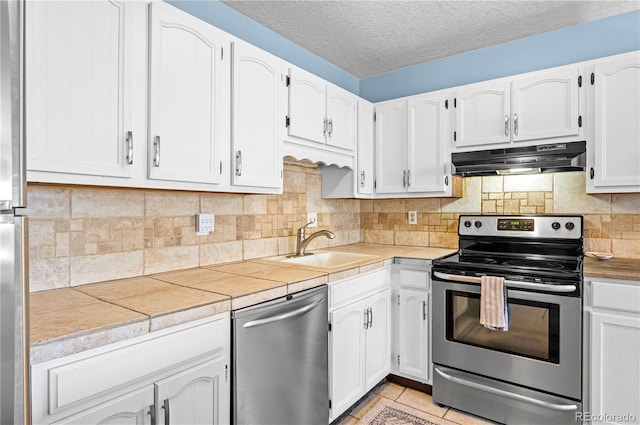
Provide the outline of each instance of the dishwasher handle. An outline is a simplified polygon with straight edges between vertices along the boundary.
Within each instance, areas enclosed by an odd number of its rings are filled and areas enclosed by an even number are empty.
[[[318,300],[297,309],[273,316],[262,319],[253,320],[248,322],[243,325],[243,328],[249,328],[268,324],[279,321],[284,320],[302,315],[312,310],[323,302],[323,299],[318,299]]]

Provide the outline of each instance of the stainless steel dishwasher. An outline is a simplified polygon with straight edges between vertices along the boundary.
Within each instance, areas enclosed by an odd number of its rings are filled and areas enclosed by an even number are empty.
[[[233,423],[237,425],[283,425],[318,424],[327,425],[329,414],[328,381],[328,316],[327,285],[232,312],[233,373],[232,386],[232,407]]]

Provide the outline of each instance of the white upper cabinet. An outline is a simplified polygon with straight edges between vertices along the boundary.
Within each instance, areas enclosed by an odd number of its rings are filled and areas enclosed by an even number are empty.
[[[408,100],[408,191],[415,192],[443,194],[451,194],[450,135],[449,129],[448,100],[444,94],[415,96]]]
[[[357,168],[356,183],[357,181],[357,193],[361,195],[372,195],[374,192],[374,154],[375,146],[374,123],[374,108],[373,104],[364,100],[358,100],[358,107]]]
[[[281,146],[284,129],[281,121],[285,114],[286,89],[284,79],[287,69],[283,61],[259,49],[241,41],[234,41],[232,45],[232,148],[233,156],[232,181],[233,185],[278,189],[282,188],[282,161]]]
[[[593,136],[588,139],[587,193],[606,192],[640,192],[640,52],[636,51],[604,62],[596,63],[592,77],[593,85],[592,119],[593,127],[590,132]]]
[[[150,77],[149,140],[149,178],[154,179],[186,182],[219,184],[222,180],[224,155],[222,150],[223,144],[229,146],[229,123],[230,39],[227,34],[198,19],[163,2],[152,2],[150,6]]]
[[[142,134],[134,134],[132,105],[133,83],[133,31],[136,24],[133,12],[138,5],[133,2],[99,0],[90,2],[62,1],[53,2],[39,1],[25,2],[25,87],[27,166],[30,173],[29,179],[33,180],[32,172],[43,172],[128,178],[132,176],[133,163],[144,160],[141,154]],[[41,181],[56,181],[57,177],[53,175],[37,177]]]
[[[454,183],[451,177],[450,155],[449,104],[445,93],[438,92],[431,94],[422,95],[376,104],[376,195],[413,194],[424,196],[452,196]]]
[[[356,145],[358,116],[357,113],[358,97],[349,92],[334,85],[327,84],[327,90],[326,135],[326,144],[331,146],[349,151],[353,151]]]
[[[581,112],[584,108],[584,96],[580,96],[582,84],[581,71],[578,67],[566,67],[557,70],[536,72],[516,79],[503,79],[462,87],[457,90],[454,101],[455,116],[454,141],[454,149],[466,150],[499,147],[514,143],[523,146],[529,144],[584,140]]]
[[[407,189],[407,158],[408,154],[407,139],[407,99],[400,99],[376,104],[375,124],[376,152],[376,193],[404,193]]]
[[[286,121],[289,136],[311,142],[320,143],[325,143],[326,119],[326,82],[312,74],[297,68],[290,68],[288,79],[289,95],[289,111]]]
[[[298,68],[290,68],[287,82],[289,95],[288,114],[285,119],[287,134],[284,154],[330,164],[353,167],[353,157],[356,146],[358,112],[357,107],[359,98],[353,94],[329,83],[310,73]]]
[[[557,137],[578,136],[580,128],[579,95],[580,85],[579,81],[580,73],[578,69],[573,68],[542,75],[517,80],[512,83],[511,117],[512,121],[512,141],[519,141]]]
[[[454,139],[456,147],[478,146],[499,143],[506,143],[510,141],[510,91],[508,82],[492,82],[458,90],[454,99],[456,122],[456,134]]]

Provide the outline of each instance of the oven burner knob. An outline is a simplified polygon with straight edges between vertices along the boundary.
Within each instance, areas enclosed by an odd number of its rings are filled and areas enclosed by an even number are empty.
[[[471,221],[467,220],[464,222],[464,226],[467,228],[470,228],[472,224]]]
[[[482,222],[478,221],[474,221],[476,222],[474,224],[476,228],[480,228],[482,226]]]
[[[560,229],[561,225],[559,222],[553,222],[552,225],[551,225],[554,230],[556,230]]]
[[[573,230],[575,226],[573,222],[568,222],[565,224],[565,228],[568,230]]]

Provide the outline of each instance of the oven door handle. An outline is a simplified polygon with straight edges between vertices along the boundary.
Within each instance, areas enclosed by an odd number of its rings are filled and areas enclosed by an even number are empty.
[[[510,288],[533,289],[551,292],[557,292],[568,293],[576,291],[576,285],[550,285],[527,282],[507,280],[503,280],[505,285]],[[434,276],[441,279],[458,282],[480,284],[482,278],[474,276],[453,275],[439,272],[433,272]]]
[[[578,409],[578,406],[574,404],[557,404],[533,398],[525,395],[512,393],[504,390],[476,382],[470,381],[459,377],[453,376],[440,370],[437,366],[434,370],[443,378],[449,381],[478,390],[488,392],[500,396],[544,407],[545,408],[560,411],[574,411]]]

